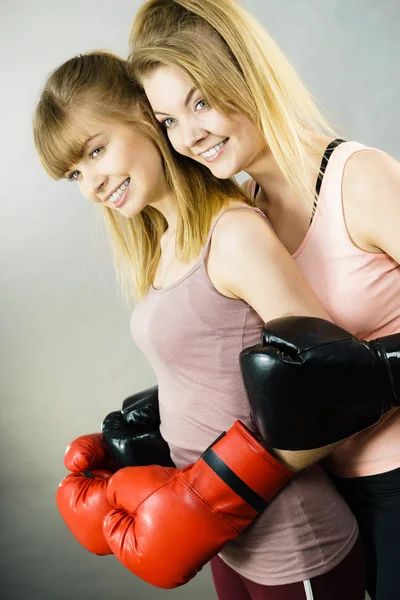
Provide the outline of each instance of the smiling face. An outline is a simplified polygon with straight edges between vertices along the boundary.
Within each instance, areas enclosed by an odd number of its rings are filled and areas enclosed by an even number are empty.
[[[126,217],[131,218],[137,215],[149,204],[155,204],[167,190],[167,186],[161,156],[153,141],[135,129],[134,125],[119,123],[109,120],[98,121],[94,120],[83,125],[85,133],[84,151],[80,160],[72,166],[65,176],[69,181],[76,181],[84,197],[91,201],[96,202],[119,212]]]
[[[226,179],[248,168],[259,156],[265,145],[263,138],[257,127],[247,116],[236,111],[226,115],[208,105],[201,91],[196,88],[190,78],[180,69],[174,66],[160,66],[142,79],[143,87],[157,119],[165,127],[169,140],[176,151],[208,167],[217,178]]]

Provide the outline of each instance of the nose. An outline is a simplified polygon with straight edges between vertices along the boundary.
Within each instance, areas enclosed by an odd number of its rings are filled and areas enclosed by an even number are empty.
[[[88,180],[89,178],[88,185],[88,191],[92,200],[96,202],[101,202],[104,200],[100,197],[104,192],[106,188],[107,180],[107,176],[101,173],[95,171],[89,174]]]
[[[187,149],[192,149],[201,141],[207,136],[207,131],[201,127],[198,123],[187,120],[186,122],[182,124],[182,141],[184,145]]]

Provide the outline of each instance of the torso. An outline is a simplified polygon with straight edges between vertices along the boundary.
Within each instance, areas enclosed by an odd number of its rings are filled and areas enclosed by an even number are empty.
[[[257,195],[257,203],[266,215],[277,236],[292,256],[300,247],[308,231],[312,214],[312,206],[305,203],[300,198],[286,194],[283,201],[268,203],[262,188]],[[366,231],[365,220],[365,206],[360,207],[355,190],[360,173],[360,164],[363,159],[360,153],[355,153],[347,160],[342,183],[343,207],[347,227],[352,241],[359,249],[373,253],[382,253],[381,249],[372,244]],[[319,168],[325,149],[331,138],[324,137],[318,140],[318,146],[311,159],[315,168]],[[315,190],[316,175],[311,175],[311,184]]]
[[[400,332],[400,267],[398,262],[371,243],[367,223],[374,223],[362,204],[362,184],[360,194],[360,167],[366,154],[379,152],[354,142],[348,142],[336,148],[329,161],[313,221],[308,229],[297,227],[297,233],[291,236],[286,221],[280,227],[288,236],[291,252],[296,264],[333,321],[357,337],[368,340]],[[327,463],[336,475],[347,477],[372,475],[396,468],[400,465],[400,410],[395,410],[386,415],[377,425],[343,443],[330,457]],[[248,187],[248,193],[252,194],[254,182]]]
[[[131,322],[132,334],[153,368],[159,385],[159,400],[162,436],[170,446],[172,459],[178,468],[196,460],[210,443],[238,418],[250,429],[254,429],[239,366],[238,358],[242,350],[259,342],[264,321],[245,301],[224,297],[213,285],[205,261],[211,240],[210,236],[197,263],[179,279],[164,281],[161,290],[150,289],[133,311]],[[292,479],[286,487],[270,504],[268,508],[246,532],[223,549],[222,558],[243,576],[265,585],[283,585],[320,575],[330,570],[346,556],[357,538],[357,524],[350,510],[319,466],[315,465]]]
[[[166,238],[162,239],[161,244],[161,256],[153,283],[153,287],[158,290],[159,290],[170,285],[184,276],[194,265],[197,261],[198,257],[188,262],[184,262],[178,259],[175,249],[176,238],[174,233]]]

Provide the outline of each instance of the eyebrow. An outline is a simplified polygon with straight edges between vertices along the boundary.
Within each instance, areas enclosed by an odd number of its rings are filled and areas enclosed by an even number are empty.
[[[92,140],[101,135],[105,132],[101,131],[91,136],[85,140],[82,144],[80,148],[79,153],[83,156],[88,146]],[[71,172],[72,168],[68,169],[64,174],[64,178],[68,177]]]
[[[92,140],[101,135],[105,132],[101,131],[86,139],[84,143],[82,145],[82,154],[86,149],[88,145],[89,145]]]
[[[184,107],[186,107],[190,101],[193,95],[197,88],[196,87],[192,87],[189,91],[185,99],[184,103]],[[155,115],[159,115],[168,116],[168,113],[164,113],[159,111],[154,111],[154,112]]]

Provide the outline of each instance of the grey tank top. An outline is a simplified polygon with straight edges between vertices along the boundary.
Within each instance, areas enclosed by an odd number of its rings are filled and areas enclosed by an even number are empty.
[[[265,217],[258,209],[243,205],[224,209],[214,220],[207,240],[198,261],[182,278],[160,290],[151,287],[147,294],[136,306],[131,316],[131,332],[136,343],[148,360],[158,379],[161,423],[161,434],[169,444],[173,461],[178,468],[195,461],[214,439],[239,419],[250,429],[254,430],[239,366],[239,354],[242,349],[259,343],[263,322],[257,313],[244,301],[223,296],[216,290],[207,273],[206,259],[215,225],[227,210],[252,210]],[[354,516],[321,467],[316,465],[294,477],[284,490],[274,498],[266,510],[239,538],[228,544],[220,554],[221,558],[236,571],[251,580],[264,585],[281,585],[306,580],[327,572],[336,566],[349,552],[357,539],[358,529]]]

